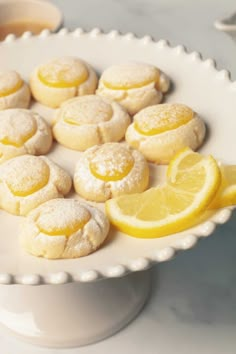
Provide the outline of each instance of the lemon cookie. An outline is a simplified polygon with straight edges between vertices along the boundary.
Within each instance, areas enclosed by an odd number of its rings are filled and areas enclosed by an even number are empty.
[[[55,118],[53,129],[53,133],[56,140],[63,145],[72,149],[83,151],[92,146],[102,143],[121,140],[124,136],[127,128],[131,122],[128,113],[116,102],[94,95],[88,95],[74,98],[64,103],[58,111]]]
[[[29,211],[48,200],[55,198],[62,197],[70,191],[72,182],[70,176],[64,170],[44,156],[37,157],[30,155],[22,155],[7,161],[0,166],[0,207],[6,211],[18,215],[26,215]]]
[[[112,143],[107,143],[102,145],[92,147],[82,154],[81,155],[76,165],[74,177],[74,186],[77,193],[86,199],[99,202],[105,201],[110,198],[125,194],[140,192],[144,191],[147,188],[149,180],[149,167],[143,155],[139,151],[129,148],[126,144]]]
[[[21,225],[20,241],[24,249],[31,254],[51,259],[60,258],[73,258],[85,256],[97,250],[107,236],[109,229],[109,221],[103,212],[98,209],[87,204],[74,199],[53,199],[41,205],[37,208],[30,212]]]
[[[157,104],[162,100],[163,93],[168,91],[170,83],[166,75],[154,66],[143,63],[126,63],[128,64],[113,65],[104,71],[99,81],[99,85],[96,94],[115,100],[125,107],[132,116],[143,108],[150,105]]]
[[[139,150],[149,160],[161,164],[167,164],[177,151],[185,147],[188,147],[195,150],[201,145],[204,139],[206,130],[204,122],[192,109],[185,105],[181,104],[161,104],[153,106],[144,109],[134,116],[134,121],[128,128],[126,132],[126,140],[129,144],[131,146]]]
[[[31,91],[35,99],[45,105],[54,108],[58,107],[65,101],[76,96],[91,94],[95,92],[97,85],[97,77],[95,72],[90,65],[78,58],[68,57],[62,57],[51,61],[36,68],[31,75],[30,82]]]
[[[35,112],[25,109],[7,109],[9,110],[0,111],[0,164],[11,158],[21,155],[28,154],[37,155],[46,154],[49,150],[52,144],[52,136],[51,129],[43,119]]]
[[[0,74],[0,110],[11,108],[28,108],[30,101],[31,94],[28,86],[23,80],[19,74],[15,71],[2,71]]]

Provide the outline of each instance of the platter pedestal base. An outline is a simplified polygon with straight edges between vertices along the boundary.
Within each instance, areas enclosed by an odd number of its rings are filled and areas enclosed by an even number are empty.
[[[85,345],[99,341],[113,334],[122,328],[138,314],[147,299],[150,287],[150,271],[144,271],[130,274],[124,277],[103,280],[90,283],[73,283],[62,285],[44,285],[38,286],[16,285],[0,285],[0,323],[3,328],[22,339],[37,345],[51,347],[72,347]]]

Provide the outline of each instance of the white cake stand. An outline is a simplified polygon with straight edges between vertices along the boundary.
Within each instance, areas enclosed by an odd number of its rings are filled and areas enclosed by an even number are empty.
[[[197,226],[184,232],[157,239],[135,239],[111,229],[108,239],[103,247],[92,255],[80,259],[52,261],[33,257],[27,254],[19,247],[17,237],[20,218],[0,211],[1,234],[0,239],[0,320],[2,327],[24,339],[40,345],[57,347],[80,346],[100,340],[112,334],[127,324],[139,311],[147,298],[150,286],[150,275],[148,270],[153,264],[171,259],[178,250],[185,250],[192,247],[201,238],[212,234],[217,224],[225,223],[230,217],[233,208],[226,208],[208,215],[206,220],[201,220]],[[235,154],[236,142],[235,138],[236,124],[235,114],[236,84],[231,82],[227,71],[217,71],[213,59],[203,61],[199,53],[187,53],[182,45],[173,48],[165,41],[154,42],[149,36],[138,39],[132,34],[120,35],[116,30],[104,35],[97,29],[85,34],[80,28],[70,33],[64,28],[57,34],[50,34],[46,29],[38,36],[33,36],[27,31],[19,40],[10,34],[0,46],[0,69],[14,69],[20,72],[26,80],[35,66],[49,59],[66,55],[78,56],[86,60],[100,72],[109,65],[122,61],[134,60],[151,63],[158,66],[170,76],[173,82],[173,91],[167,96],[166,101],[186,103],[203,117],[208,126],[208,137],[202,149],[202,153],[209,153],[225,163],[235,163]],[[72,173],[78,153],[55,145],[49,156],[60,165]],[[164,168],[151,166],[151,184],[153,185],[164,176]],[[34,103],[32,109],[37,110],[50,121],[53,111]]]

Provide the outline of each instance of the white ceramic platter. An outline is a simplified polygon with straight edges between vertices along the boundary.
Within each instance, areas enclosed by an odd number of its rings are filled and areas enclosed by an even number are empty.
[[[115,31],[103,35],[97,28],[86,34],[80,28],[70,34],[66,29],[62,29],[58,34],[51,34],[46,30],[36,37],[27,32],[19,39],[15,39],[13,35],[8,36],[4,42],[0,44],[0,69],[17,69],[27,81],[30,73],[35,66],[49,59],[66,55],[81,57],[90,63],[99,73],[110,65],[118,62],[132,60],[146,62],[156,65],[169,75],[173,83],[173,90],[166,98],[166,102],[179,102],[186,103],[201,115],[207,124],[209,133],[201,152],[214,155],[218,159],[227,163],[235,163],[236,141],[235,137],[236,127],[236,83],[231,83],[227,71],[217,71],[214,61],[210,59],[203,61],[198,53],[187,53],[181,45],[172,49],[166,41],[153,42],[149,36],[139,39],[132,34],[120,35]],[[213,213],[208,220],[189,230],[173,235],[157,239],[136,239],[120,233],[112,229],[107,241],[101,249],[89,256],[80,259],[68,260],[47,260],[33,257],[25,253],[18,244],[18,228],[19,218],[0,211],[1,234],[0,234],[0,284],[18,283],[19,284],[64,283],[72,281],[93,281],[100,278],[118,277],[133,271],[144,270],[154,263],[168,260],[174,255],[176,250],[191,248],[199,238],[212,234],[217,224],[225,223],[229,218],[232,212],[230,207]],[[49,156],[59,164],[72,172],[75,160],[78,153],[55,145]],[[34,103],[31,108],[37,110],[49,119],[53,111]],[[152,175],[155,181],[161,174],[162,170],[152,166]]]

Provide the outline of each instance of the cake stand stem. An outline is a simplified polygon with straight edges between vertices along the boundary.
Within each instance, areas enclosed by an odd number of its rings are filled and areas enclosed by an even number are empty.
[[[150,287],[150,271],[144,271],[130,274],[124,277],[102,280],[90,283],[71,283],[63,285],[44,285],[38,286],[16,285],[0,285],[0,321],[2,328],[23,339],[37,345],[51,347],[72,347],[85,345],[99,341],[113,334],[122,328],[136,316],[143,306],[147,298]]]

